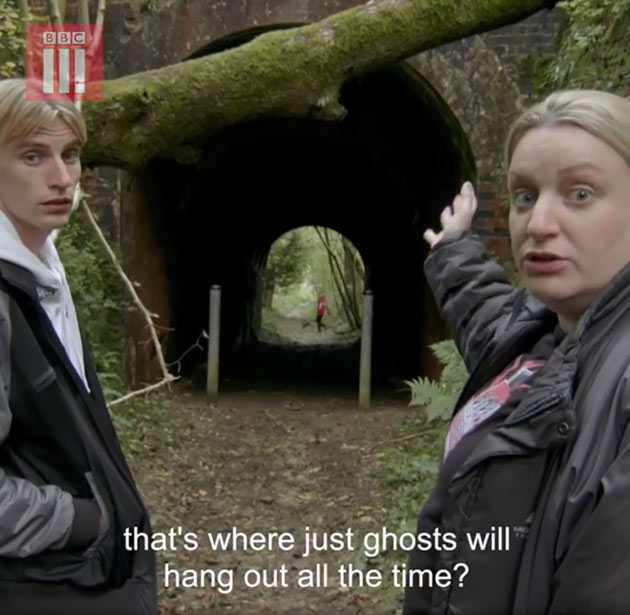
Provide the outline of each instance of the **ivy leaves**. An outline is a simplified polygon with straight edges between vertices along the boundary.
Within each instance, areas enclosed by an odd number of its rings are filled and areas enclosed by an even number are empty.
[[[630,90],[627,84],[630,73],[630,58],[627,53],[627,32],[630,25],[630,0],[566,0],[557,4],[566,14],[566,24],[561,34],[560,47],[557,57],[547,66],[542,79],[542,90],[549,91],[565,88],[592,88],[608,90],[623,95],[630,95]]]
[[[25,43],[22,26],[19,14],[16,6],[12,5],[8,0],[0,0],[0,78],[8,78],[24,74],[24,65]]]

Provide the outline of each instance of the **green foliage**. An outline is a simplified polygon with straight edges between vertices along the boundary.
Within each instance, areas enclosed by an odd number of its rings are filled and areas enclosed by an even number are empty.
[[[153,15],[158,13],[161,8],[159,0],[144,0],[140,6],[140,11],[148,13]]]
[[[280,315],[285,315],[292,313],[301,318],[315,318],[315,300],[313,290],[306,282],[287,290],[278,292],[274,296],[273,309]]]
[[[80,211],[74,213],[71,223],[60,234],[57,244],[60,255],[64,265],[81,324],[91,349],[97,371],[101,380],[106,397],[111,398],[119,395],[124,389],[122,354],[123,349],[122,312],[124,308],[123,291],[119,278],[100,245],[84,214]]]
[[[449,426],[449,419],[457,398],[467,379],[468,375],[464,362],[452,340],[443,340],[429,346],[443,369],[438,383],[426,378],[419,378],[406,382],[410,389],[412,398],[409,405],[424,407],[414,424],[406,428],[413,433],[402,436],[406,445],[398,448],[386,450],[383,477],[383,483],[388,500],[392,502],[387,523],[389,529],[399,534],[406,532],[415,532],[417,513],[434,487],[443,453],[444,440]],[[390,566],[406,560],[407,554],[393,553],[388,555]]]
[[[627,35],[630,24],[630,0],[571,0],[558,3],[566,15],[565,24],[560,37],[560,47],[558,55],[543,67],[537,87],[542,93],[564,88],[593,88],[613,91],[623,95],[630,94],[628,79],[630,75],[630,56],[627,52]]]
[[[287,342],[286,336],[284,334],[282,324],[283,317],[279,312],[274,309],[262,307],[262,311],[261,328],[262,329],[261,334],[263,335],[264,341],[281,344]]]
[[[433,420],[437,418],[445,421],[449,420],[456,401],[468,377],[468,372],[464,362],[455,345],[454,340],[443,340],[429,346],[431,350],[443,368],[439,382],[421,377],[405,382],[410,387],[411,395],[410,406],[425,406],[428,419]]]
[[[428,432],[425,438],[426,446],[419,452],[416,446],[412,449],[392,450],[387,456],[384,478],[384,484],[389,491],[393,492],[390,501],[395,502],[389,514],[388,527],[398,533],[415,532],[416,515],[419,508],[429,495],[435,483],[437,477],[445,434],[444,423]]]
[[[381,477],[382,487],[381,498],[389,503],[385,524],[388,530],[400,535],[406,532],[416,533],[417,514],[434,487],[437,477],[443,453],[444,441],[449,424],[441,421],[430,422],[424,412],[420,412],[416,421],[408,425],[399,435],[406,439],[395,448],[389,448],[384,451]],[[379,566],[383,569],[390,569],[396,564],[407,563],[408,553],[400,551],[392,551],[382,555],[384,560]],[[418,436],[410,439],[414,435]]]
[[[327,228],[315,227],[315,231],[326,252],[326,256],[328,263],[328,272],[334,286],[337,311],[341,305],[346,321],[351,330],[360,330],[362,317],[361,312],[362,303],[361,296],[363,291],[365,276],[364,266],[361,258],[356,249],[347,238]]]
[[[434,486],[442,456],[443,444],[452,410],[457,398],[467,379],[468,373],[462,358],[452,340],[444,340],[430,345],[431,350],[443,368],[439,383],[426,378],[419,378],[406,382],[411,392],[410,406],[425,406],[416,423],[411,429],[417,430],[418,437],[413,445],[408,445],[403,448],[387,451],[383,483],[391,495],[390,501],[394,502],[390,512],[389,526],[399,533],[415,531],[416,513]]]
[[[274,244],[269,254],[264,276],[265,284],[272,284],[275,288],[288,289],[297,284],[302,280],[302,273],[304,265],[304,252],[300,233],[290,232],[280,237]]]
[[[122,446],[130,461],[138,459],[153,459],[157,456],[169,459],[174,447],[180,447],[185,439],[185,431],[186,427],[179,415],[169,404],[164,394],[155,391],[150,397],[138,397],[113,407],[112,418]]]
[[[25,38],[18,10],[16,5],[8,0],[0,0],[0,78],[6,78],[24,75]]]
[[[339,277],[343,278],[346,290],[354,295],[360,296],[363,291],[363,264],[359,254],[349,241],[333,230],[310,227],[299,227],[282,236],[272,247],[264,277],[264,296],[263,305],[268,308],[273,307],[281,313],[285,314],[300,306],[310,306],[310,312],[307,316],[315,317],[316,304],[318,296],[325,295],[328,301],[329,315],[343,324],[344,311],[344,302],[340,295]],[[331,271],[331,258],[321,238],[322,232],[326,236],[328,249],[333,253],[337,274],[337,281]],[[291,270],[290,275],[285,276],[278,273],[284,270]]]
[[[520,62],[520,70],[523,78],[530,83],[536,99],[542,98],[548,93],[549,87],[547,76],[550,70],[550,67],[555,59],[555,56],[545,55],[528,55]],[[502,208],[508,215],[510,207],[510,200],[506,197],[502,203]]]

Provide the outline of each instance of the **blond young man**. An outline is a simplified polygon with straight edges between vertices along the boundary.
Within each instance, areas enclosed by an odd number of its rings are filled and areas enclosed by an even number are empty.
[[[157,612],[154,554],[149,551],[127,551],[122,538],[127,527],[150,532],[148,515],[121,450],[90,357],[82,339],[70,291],[50,233],[69,222],[73,194],[81,175],[80,152],[87,139],[83,118],[71,103],[53,103],[26,100],[24,80],[0,80],[0,596],[0,614],[152,614]]]

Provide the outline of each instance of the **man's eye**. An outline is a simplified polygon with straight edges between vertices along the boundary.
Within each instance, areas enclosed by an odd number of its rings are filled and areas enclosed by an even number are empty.
[[[27,164],[37,164],[41,159],[40,155],[38,153],[34,152],[26,152],[23,156],[23,158]]]
[[[70,150],[64,153],[64,159],[67,163],[72,164],[76,163],[79,161],[80,157],[80,152],[76,150]]]

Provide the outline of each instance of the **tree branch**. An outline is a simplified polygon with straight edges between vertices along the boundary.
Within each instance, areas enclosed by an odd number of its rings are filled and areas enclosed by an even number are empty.
[[[131,296],[134,303],[145,319],[148,327],[150,331],[156,354],[163,376],[164,380],[171,380],[176,379],[168,371],[164,358],[162,349],[153,320],[157,315],[151,313],[143,304],[138,295],[132,282],[127,276],[119,263],[117,258],[107,241],[93,216],[84,198],[81,202],[82,207],[93,229],[107,253],[114,267]]]
[[[129,400],[139,395],[146,394],[153,391],[166,385],[171,385],[169,384],[179,378],[174,376],[170,375],[159,382],[145,387],[141,389],[133,391],[111,402],[107,402],[110,408],[114,406]]]
[[[327,120],[341,120],[346,111],[338,100],[340,88],[347,79],[369,73],[430,48],[521,20],[546,6],[549,0],[479,0],[464,3],[459,0],[371,0],[366,4],[331,16],[323,21],[303,27],[267,33],[242,46],[201,58],[104,82],[104,101],[86,106],[85,114],[91,138],[84,153],[84,161],[91,164],[105,164],[130,169],[142,167],[154,156],[188,162],[198,160],[201,144],[212,134],[224,127],[263,116],[310,117]]]
[[[79,24],[90,25],[89,6],[89,0],[79,0],[78,9],[78,18]]]
[[[26,32],[26,27],[30,22],[30,10],[28,4],[28,0],[18,0],[18,5],[21,18],[24,29]]]
[[[60,12],[57,0],[46,0],[47,13],[50,21],[51,25],[61,25],[62,21]]]

